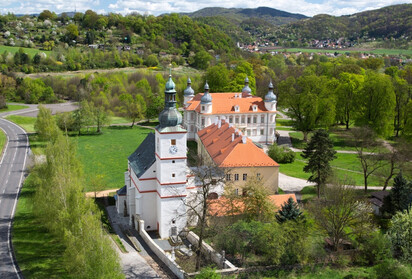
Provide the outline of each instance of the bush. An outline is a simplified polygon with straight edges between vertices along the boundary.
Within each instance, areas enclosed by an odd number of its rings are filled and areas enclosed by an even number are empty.
[[[391,244],[388,238],[384,235],[378,231],[377,231],[370,235],[366,236],[365,238],[360,241],[358,248],[358,252],[355,257],[354,261],[359,264],[370,265],[374,265],[381,261],[386,259],[391,258]]]
[[[218,279],[222,278],[220,274],[216,273],[215,270],[209,267],[201,269],[200,274],[197,275],[193,278],[198,279]]]
[[[268,155],[275,161],[279,163],[293,163],[295,159],[296,156],[294,152],[290,149],[284,146],[278,146],[275,142],[270,148],[268,151]]]
[[[376,276],[377,279],[406,279],[411,278],[411,269],[401,264],[397,261],[392,259],[388,259],[375,266],[374,269]]]

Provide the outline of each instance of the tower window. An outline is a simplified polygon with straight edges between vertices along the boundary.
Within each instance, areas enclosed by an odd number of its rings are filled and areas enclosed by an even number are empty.
[[[175,163],[175,160],[172,160],[172,163]]]
[[[176,145],[176,139],[171,139],[171,145]]]
[[[205,111],[205,107],[206,106],[202,105],[202,109],[200,110]]]
[[[172,177],[174,178],[175,177],[175,173],[172,173]]]

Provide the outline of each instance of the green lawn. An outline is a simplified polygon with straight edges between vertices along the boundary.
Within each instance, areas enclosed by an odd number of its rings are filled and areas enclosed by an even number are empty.
[[[123,117],[113,116],[111,116],[110,119],[110,123],[113,124],[118,124],[131,123],[131,121]]]
[[[21,105],[8,105],[7,108],[0,109],[0,112],[5,112],[14,111],[22,109],[29,108],[29,106]]]
[[[36,220],[32,210],[33,208],[32,199],[35,190],[30,180],[30,175],[26,180],[20,194],[13,223],[12,239],[17,261],[22,272],[25,278],[66,278],[66,271],[60,268],[63,257],[64,247],[55,239],[53,235],[49,233],[43,225]]]
[[[341,179],[348,179],[358,186],[364,185],[362,170],[361,165],[358,158],[356,154],[347,154],[339,153],[335,155],[338,157],[335,160],[331,161],[331,165],[336,176]],[[303,169],[306,164],[303,158],[300,156],[301,152],[296,152],[296,158],[294,162],[290,164],[280,164],[280,172],[286,174],[286,175],[303,179],[309,179],[310,174],[304,172]],[[368,186],[381,186],[382,183],[378,177],[371,175],[368,180]]]
[[[30,48],[25,48],[23,47],[24,52],[30,55],[31,56],[33,56],[39,52],[43,52],[50,56],[51,52],[52,51],[38,50],[40,49]],[[0,52],[1,54],[5,51],[15,54],[20,48],[21,47],[17,47],[0,45]]]
[[[140,144],[152,130],[134,126],[132,129],[127,126],[113,126],[103,129],[103,134],[97,135],[84,135],[75,137],[78,143],[78,155],[84,167],[84,171],[86,182],[85,191],[91,191],[90,182],[95,175],[104,174],[105,186],[100,190],[121,188],[124,184],[124,173],[127,169],[127,158]]]
[[[35,132],[34,127],[34,123],[36,122],[36,118],[35,117],[31,117],[15,115],[8,115],[10,116],[6,116],[5,118],[17,124],[22,127],[25,131],[29,133],[33,133]]]
[[[292,126],[293,122],[294,121],[286,119],[278,118],[276,120],[276,125],[277,127],[288,126]]]
[[[2,132],[4,131],[0,129],[0,160],[1,158],[2,153],[4,146],[5,146],[7,137],[6,136],[4,132]]]

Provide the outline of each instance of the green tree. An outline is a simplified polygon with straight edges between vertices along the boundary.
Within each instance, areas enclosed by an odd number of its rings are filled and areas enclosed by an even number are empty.
[[[278,146],[277,143],[273,143],[270,147],[268,151],[268,156],[278,163],[292,163],[295,159],[295,152],[293,151],[289,148],[285,146]]]
[[[346,126],[346,129],[349,129],[349,126],[355,115],[357,111],[357,105],[356,101],[362,89],[364,78],[362,75],[358,75],[344,72],[340,74],[339,80],[339,84],[336,90],[337,98],[337,104],[336,109],[337,119],[344,122]]]
[[[40,104],[38,108],[39,110],[38,115],[35,122],[34,127],[35,131],[37,132],[38,136],[41,140],[50,141],[54,141],[57,137],[60,132],[60,131],[52,115],[50,110],[46,108],[41,105]]]
[[[119,98],[122,103],[122,108],[123,112],[127,119],[131,120],[133,122],[132,123],[131,127],[133,127],[136,120],[142,119],[143,117],[141,106],[141,105],[132,95],[128,93],[125,93],[119,96]],[[139,96],[141,95],[136,95]]]
[[[144,61],[144,65],[146,65],[148,67],[155,67],[159,65],[159,62],[157,56],[154,54],[150,54],[152,55],[148,55],[146,59]]]
[[[207,51],[203,50],[196,52],[193,61],[190,65],[196,68],[201,69],[207,69],[209,66],[210,62],[213,58]]]
[[[68,24],[66,28],[66,35],[69,41],[70,40],[76,40],[79,35],[79,33],[77,25],[73,24]]]
[[[399,211],[403,211],[408,209],[412,204],[412,181],[408,182],[403,176],[401,172],[394,178],[393,188],[392,186],[391,190],[389,195],[385,197],[384,202],[383,210],[391,214],[394,214]]]
[[[8,106],[7,105],[6,103],[7,99],[13,99],[15,98],[16,86],[16,82],[14,78],[4,75],[0,74],[0,109]]]
[[[57,18],[57,15],[55,13],[48,10],[43,10],[39,15],[38,17],[39,19],[44,21],[44,20],[48,19],[53,20]]]
[[[392,246],[395,256],[406,262],[412,263],[412,209],[411,207],[407,210],[402,211],[396,213],[392,218],[390,227],[387,234],[392,244]]]
[[[318,199],[320,196],[320,189],[325,186],[327,178],[331,175],[332,171],[330,165],[330,161],[336,158],[336,152],[333,148],[333,142],[330,140],[329,135],[325,130],[317,130],[312,137],[309,142],[305,149],[301,155],[304,158],[309,160],[303,170],[307,173],[313,174],[309,177],[308,181],[315,182],[317,185],[317,191]]]
[[[366,125],[372,128],[377,134],[385,137],[391,135],[393,132],[393,119],[396,102],[396,98],[391,80],[387,75],[381,74],[371,71],[367,71],[364,85],[358,100],[358,114],[355,123],[359,126]]]
[[[276,215],[276,218],[278,222],[283,223],[289,220],[295,220],[302,216],[302,212],[303,213],[300,209],[298,204],[292,199],[294,198],[289,198],[287,202],[286,202],[282,205],[280,211],[279,209]]]
[[[224,64],[219,64],[208,68],[206,72],[205,78],[208,83],[210,88],[212,92],[227,92],[230,79],[229,78],[229,71]]]
[[[280,83],[280,93],[284,100],[285,106],[289,108],[288,113],[293,120],[293,126],[299,131],[303,132],[305,143],[307,140],[308,133],[319,127],[328,127],[335,122],[335,102],[333,94],[331,94],[332,88],[336,85],[334,80],[331,80],[324,76],[319,77],[315,75],[311,74],[309,75],[303,75],[296,80],[292,77]]]

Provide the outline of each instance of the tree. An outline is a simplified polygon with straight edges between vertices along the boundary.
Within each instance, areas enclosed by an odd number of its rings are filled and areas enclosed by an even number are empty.
[[[48,19],[52,20],[58,17],[56,15],[55,13],[48,10],[44,10],[39,14],[38,18],[43,21]]]
[[[131,94],[127,93],[123,93],[125,94],[120,95],[119,99],[121,100],[122,104],[122,108],[123,112],[127,119],[131,120],[132,122],[131,128],[132,127],[133,127],[136,120],[144,118],[143,117],[141,106],[141,104],[137,99],[133,98]],[[136,97],[141,97],[141,95],[137,95]]]
[[[50,110],[46,108],[41,105],[40,104],[38,108],[39,110],[38,115],[35,122],[34,127],[35,131],[37,132],[38,136],[41,140],[50,141],[54,141],[57,137],[60,132],[60,131],[54,119],[53,118]]]
[[[14,98],[15,97],[16,85],[16,80],[11,77],[10,77],[0,74],[0,109],[6,107],[7,107],[6,101],[10,98]]]
[[[73,112],[73,116],[74,120],[73,127],[75,131],[78,131],[79,136],[81,133],[81,129],[88,126],[92,125],[93,121],[93,114],[89,104],[86,100],[83,100],[83,101],[79,103],[79,109]]]
[[[406,118],[406,107],[410,98],[410,89],[406,81],[406,80],[400,78],[395,75],[392,79],[395,95],[395,102],[396,100],[394,122],[395,136],[397,137],[399,136],[399,132],[403,130]]]
[[[152,54],[148,56],[147,57],[144,61],[144,65],[146,65],[148,67],[154,67],[158,65],[159,63],[157,56],[154,54]]]
[[[276,209],[269,199],[269,193],[268,189],[264,185],[262,179],[256,175],[251,175],[247,177],[247,181],[243,187],[243,195],[241,199],[245,207],[244,214],[248,220],[265,221],[270,221],[274,218],[274,213]]]
[[[197,227],[199,231],[199,241],[196,247],[196,271],[200,270],[201,258],[201,249],[204,239],[204,235],[207,224],[207,220],[209,204],[208,199],[210,194],[215,191],[216,185],[222,184],[225,180],[225,172],[220,168],[213,165],[203,164],[201,158],[198,158],[198,167],[193,169],[192,170],[195,176],[196,184],[198,185],[197,192],[184,202],[188,210],[187,214],[193,219],[197,220]]]
[[[223,63],[216,65],[208,68],[206,72],[205,78],[209,85],[212,92],[227,92],[227,90],[229,83],[229,71]]]
[[[76,40],[79,34],[79,33],[77,25],[73,24],[68,24],[66,28],[66,35],[69,41],[70,40]]]
[[[285,100],[285,106],[289,108],[288,114],[293,120],[293,125],[298,131],[302,131],[304,136],[304,141],[307,142],[308,133],[319,127],[328,127],[335,122],[335,101],[332,93],[332,88],[336,86],[335,81],[323,76],[319,77],[313,74],[308,74],[300,77],[296,80],[292,77],[280,83],[279,87],[280,93]]]
[[[324,130],[317,130],[312,137],[309,142],[305,149],[301,155],[304,158],[309,160],[303,170],[307,173],[312,173],[308,180],[317,184],[317,193],[319,199],[320,193],[321,187],[325,186],[326,180],[330,175],[332,171],[331,167],[329,162],[336,158],[336,152],[333,148],[333,142],[329,138],[329,134]]]
[[[203,70],[208,68],[210,62],[213,58],[209,53],[203,50],[196,52],[192,64],[191,62],[191,66],[192,66],[199,69],[203,69]]]
[[[370,126],[378,135],[385,136],[390,136],[393,132],[393,118],[396,101],[396,97],[394,92],[392,83],[389,76],[371,71],[368,71],[366,75],[364,85],[358,100],[357,99],[358,107],[358,111],[355,123],[359,126]]]
[[[391,214],[394,214],[399,211],[407,210],[412,204],[412,181],[408,182],[402,175],[400,172],[394,179],[394,183],[389,195],[385,197],[384,202],[383,211],[387,212]]]
[[[357,100],[363,85],[364,77],[361,75],[353,74],[344,72],[340,74],[339,80],[339,84],[336,90],[337,98],[337,107],[336,111],[337,115],[337,119],[342,121],[346,124],[346,129],[349,129],[349,126],[354,117],[357,111]]]
[[[387,234],[392,244],[392,246],[395,256],[406,262],[412,262],[412,209],[410,206],[408,210],[406,210],[397,212],[395,216],[392,217],[391,224]]]
[[[295,220],[302,216],[302,212],[303,213],[300,209],[298,204],[292,199],[294,198],[289,198],[287,202],[282,205],[280,210],[276,213],[276,218],[280,224],[289,220]]]
[[[273,143],[270,147],[268,151],[268,156],[278,163],[293,163],[293,160],[294,162],[296,156],[294,151],[293,151],[289,148],[285,146],[278,146],[277,143]]]
[[[381,154],[380,150],[382,145],[377,139],[376,133],[370,128],[365,126],[366,127],[356,127],[351,130],[351,136],[356,150],[357,156],[361,163],[364,179],[365,193],[367,192],[368,180],[369,176],[382,167],[384,163],[381,159]]]
[[[335,250],[339,250],[343,240],[349,240],[353,237],[362,237],[373,231],[372,214],[372,209],[368,203],[358,199],[357,193],[353,186],[348,186],[346,181],[342,182],[338,181],[330,184],[324,190],[324,196],[321,198],[315,199],[309,203],[308,208],[313,215],[315,222],[319,227],[329,238]]]

